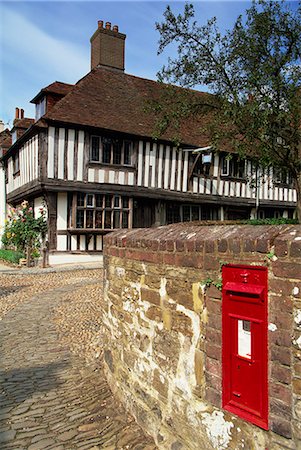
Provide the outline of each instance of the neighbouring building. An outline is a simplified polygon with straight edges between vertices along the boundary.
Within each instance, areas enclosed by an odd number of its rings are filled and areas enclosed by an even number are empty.
[[[12,143],[11,138],[11,133],[9,129],[4,129],[4,122],[0,121],[0,248],[1,246],[1,240],[3,232],[5,226],[6,210],[6,197],[5,168],[3,162],[1,162],[1,159],[10,147]]]
[[[200,124],[195,120],[186,121],[181,128],[181,145],[177,147],[173,144],[172,135],[165,132],[158,141],[152,138],[156,121],[155,113],[146,110],[146,103],[159,98],[165,86],[157,82],[124,73],[125,34],[120,33],[117,26],[99,21],[98,28],[91,38],[91,71],[74,85],[59,82],[55,82],[40,91],[32,101],[36,106],[36,120],[24,118],[24,110],[18,110],[12,131],[12,145],[2,159],[6,172],[6,185],[7,203],[15,206],[26,198],[37,211],[43,202],[47,205],[49,228],[49,243],[51,251],[101,251],[103,235],[114,229],[123,228],[148,227],[175,222],[199,220],[247,219],[256,215],[261,218],[272,217],[293,217],[297,195],[287,173],[274,174],[272,169],[264,173],[252,165],[251,161],[242,161],[234,153],[229,160],[227,151],[193,151],[210,145],[208,138],[199,132]],[[209,95],[191,90],[191,96]]]

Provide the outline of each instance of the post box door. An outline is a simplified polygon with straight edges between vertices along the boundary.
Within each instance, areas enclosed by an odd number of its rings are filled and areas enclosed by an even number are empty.
[[[223,322],[223,407],[245,419],[265,429],[268,427],[267,362],[267,271],[265,267],[227,265],[223,267],[223,302],[222,306]]]

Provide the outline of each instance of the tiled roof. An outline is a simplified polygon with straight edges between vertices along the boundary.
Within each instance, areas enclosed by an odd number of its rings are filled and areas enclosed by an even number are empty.
[[[13,128],[19,128],[26,129],[30,127],[35,121],[34,119],[30,118],[25,118],[21,119],[15,119],[13,123]]]
[[[8,130],[10,129],[4,129],[0,134],[0,148],[2,148],[4,150],[8,149],[12,144],[12,140],[10,131]]]
[[[154,133],[156,118],[156,114],[145,110],[148,101],[159,99],[165,86],[155,81],[145,79],[126,74],[120,71],[109,70],[105,68],[97,67],[75,85],[73,89],[50,110],[43,118],[73,124],[88,126],[146,137],[151,137]],[[200,130],[202,123],[196,118],[188,118],[180,129],[180,141],[188,145],[199,146],[208,145],[208,140]],[[160,138],[171,142],[175,136],[174,130],[168,130]],[[210,95],[202,92],[185,90],[194,98]]]
[[[56,81],[49,85],[44,88],[42,88],[40,92],[31,100],[31,103],[35,103],[40,97],[44,96],[45,93],[57,94],[58,95],[64,96],[70,92],[74,86],[74,85]]]

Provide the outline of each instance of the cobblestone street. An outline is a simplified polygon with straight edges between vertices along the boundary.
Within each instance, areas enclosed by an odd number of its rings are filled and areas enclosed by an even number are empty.
[[[102,296],[102,273],[100,269],[38,274],[28,274],[17,271],[13,274],[0,273],[0,446],[1,450],[78,449],[119,449],[152,450],[156,448],[151,438],[145,436],[139,427],[112,395],[106,382],[100,363],[101,350],[100,335],[100,307]]]

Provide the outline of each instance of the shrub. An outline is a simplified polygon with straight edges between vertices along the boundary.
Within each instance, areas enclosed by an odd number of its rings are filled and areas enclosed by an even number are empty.
[[[40,207],[40,216],[36,218],[34,217],[32,208],[29,205],[27,201],[23,201],[20,208],[11,208],[6,221],[5,229],[3,234],[2,241],[6,249],[12,249],[25,255],[26,253],[28,265],[30,265],[30,262],[37,253],[42,243],[45,239],[47,231],[46,211],[44,207]]]

